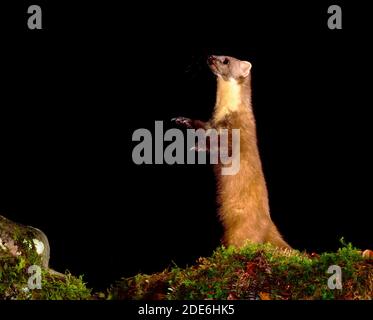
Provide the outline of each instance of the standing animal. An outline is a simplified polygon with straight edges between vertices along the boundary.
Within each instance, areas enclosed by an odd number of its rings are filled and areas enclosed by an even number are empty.
[[[248,241],[256,243],[264,243],[268,242],[280,248],[290,248],[281,235],[271,219],[268,200],[268,195],[257,144],[256,127],[252,106],[251,91],[251,63],[228,56],[212,56],[208,57],[207,63],[217,79],[217,88],[215,108],[211,119],[207,122],[180,117],[174,119],[177,124],[188,128],[199,129],[217,129],[215,130],[226,129],[230,132],[234,129],[239,129],[240,135],[240,153],[232,157],[239,156],[239,169],[237,173],[232,175],[221,175],[221,169],[224,164],[220,163],[214,165],[217,184],[217,199],[219,207],[219,216],[224,228],[223,243],[228,246],[242,247]],[[233,149],[230,144],[229,150]]]

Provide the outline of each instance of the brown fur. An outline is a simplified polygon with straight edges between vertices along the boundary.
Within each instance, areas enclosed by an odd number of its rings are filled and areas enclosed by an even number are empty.
[[[215,169],[217,184],[217,200],[220,207],[219,215],[225,230],[223,241],[226,245],[243,246],[246,241],[261,243],[269,242],[279,247],[286,248],[291,248],[282,238],[270,217],[267,190],[257,145],[256,128],[251,102],[251,75],[233,85],[239,86],[239,99],[233,96],[227,81],[221,77],[217,77],[217,96],[215,108],[210,127],[232,129],[240,129],[240,171],[235,175],[221,175],[221,165],[216,165]],[[233,103],[239,103],[234,106],[228,104]]]
[[[270,217],[267,190],[257,145],[256,126],[251,101],[251,63],[226,56],[209,56],[208,63],[212,71],[217,77],[217,94],[214,112],[211,120],[206,123],[181,117],[176,119],[177,123],[185,125],[190,128],[213,128],[217,130],[222,129],[240,129],[240,170],[234,175],[222,175],[222,163],[214,166],[217,183],[217,200],[219,207],[219,216],[224,228],[223,243],[228,246],[232,245],[240,248],[248,241],[259,243],[269,242],[276,246],[283,248],[291,247],[284,241]]]

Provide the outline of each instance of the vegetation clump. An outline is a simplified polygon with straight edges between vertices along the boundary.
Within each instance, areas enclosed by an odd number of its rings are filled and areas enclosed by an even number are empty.
[[[139,274],[134,277],[122,279],[111,288],[109,298],[114,299],[157,299],[174,300],[214,299],[277,300],[304,300],[357,299],[361,300],[372,299],[373,295],[373,265],[372,260],[364,259],[360,251],[349,244],[345,244],[342,239],[343,245],[336,253],[324,253],[320,255],[296,251],[286,251],[280,250],[268,244],[249,244],[241,249],[219,247],[210,258],[199,258],[195,265],[185,268],[174,267],[152,275]],[[336,279],[329,279],[336,274],[328,269],[332,266],[337,266],[341,268],[341,279],[342,289],[335,288]],[[330,281],[334,288],[330,288]]]
[[[68,272],[61,274],[42,267],[32,269],[31,266],[41,266],[34,255],[35,260],[32,259],[28,260],[23,256],[15,256],[3,253],[0,253],[0,300],[78,300],[91,298],[91,290],[86,287],[81,277],[74,277]],[[40,286],[36,283],[40,278]]]
[[[373,260],[364,258],[360,250],[346,243],[336,252],[327,252],[319,255],[296,251],[282,251],[268,244],[248,244],[241,249],[218,247],[211,257],[199,258],[193,266],[182,268],[175,266],[151,275],[139,274],[133,277],[121,279],[109,288],[106,293],[92,293],[80,277],[76,277],[67,272],[62,274],[45,267],[40,268],[41,287],[30,287],[30,266],[41,264],[40,258],[30,244],[25,243],[24,247],[18,245],[17,250],[22,251],[23,255],[16,255],[14,250],[0,250],[0,299],[31,300],[129,299],[186,300],[204,299],[213,300],[282,300],[355,299],[360,300],[373,299]],[[341,269],[341,289],[329,287],[336,283],[336,275],[330,269],[331,265]]]

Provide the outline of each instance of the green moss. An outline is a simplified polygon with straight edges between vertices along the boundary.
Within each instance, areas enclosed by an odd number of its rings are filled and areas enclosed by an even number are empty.
[[[365,260],[362,256],[360,251],[342,240],[343,247],[336,252],[329,252],[319,255],[311,255],[297,251],[282,251],[268,244],[263,245],[249,244],[241,249],[219,247],[209,258],[200,258],[194,266],[183,269],[175,267],[153,275],[146,275],[140,274],[134,277],[122,279],[111,288],[109,298],[114,299],[179,299],[183,300],[194,299],[280,299],[284,300],[293,299],[373,299],[373,266],[372,261]],[[342,290],[328,288],[328,279],[332,275],[326,272],[331,265],[336,265],[342,268]]]
[[[66,300],[91,299],[91,290],[86,287],[81,277],[77,278],[68,273],[63,275],[45,269],[41,269],[41,289],[30,289],[28,283],[30,276],[33,275],[27,272],[29,267],[34,264],[35,260],[28,261],[25,257],[21,256],[17,257],[3,254],[0,258],[0,299],[19,300],[41,300]]]
[[[349,244],[342,242],[342,247],[336,252],[327,252],[320,255],[310,255],[305,252],[280,250],[270,245],[249,244],[241,249],[218,247],[211,257],[199,258],[193,266],[182,268],[176,266],[152,275],[141,274],[128,278],[124,278],[116,283],[105,293],[101,292],[93,294],[83,281],[82,277],[75,277],[69,273],[60,274],[47,269],[41,269],[41,289],[30,289],[28,283],[30,275],[26,272],[31,265],[40,265],[40,257],[34,254],[33,244],[24,242],[21,249],[24,255],[16,256],[0,250],[0,299],[32,300],[36,299],[57,300],[102,299],[161,299],[165,300],[178,299],[183,300],[206,299],[278,299],[282,300],[297,299],[373,299],[373,260],[365,260],[358,249]],[[326,272],[331,265],[336,265],[342,268],[342,290],[328,288],[328,280],[331,275]]]
[[[33,298],[37,299],[56,300],[86,300],[91,299],[91,290],[87,288],[81,276],[77,278],[73,276],[69,273],[65,273],[65,277],[55,276],[49,274],[45,272],[44,275],[42,285],[42,290],[40,290],[39,295],[34,294]]]

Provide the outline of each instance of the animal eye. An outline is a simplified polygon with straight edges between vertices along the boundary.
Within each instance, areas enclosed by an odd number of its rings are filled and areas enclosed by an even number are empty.
[[[228,63],[229,65],[229,59],[227,58],[225,58],[223,62],[223,64],[227,65]]]

